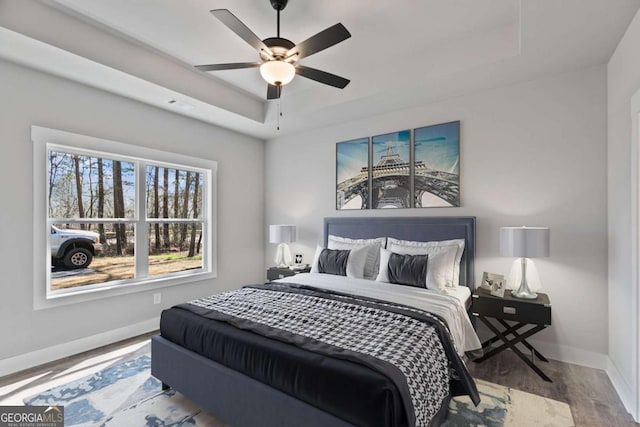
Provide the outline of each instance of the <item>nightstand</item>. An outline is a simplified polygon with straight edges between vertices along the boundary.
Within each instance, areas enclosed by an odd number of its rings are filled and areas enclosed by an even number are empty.
[[[527,365],[546,381],[552,382],[550,378],[534,363],[535,357],[544,362],[549,361],[526,340],[551,325],[551,304],[547,294],[539,293],[537,298],[529,300],[511,297],[510,291],[506,290],[504,298],[492,296],[488,290],[479,287],[473,295],[472,314],[480,319],[496,336],[482,343],[485,354],[474,362],[480,363],[508,348],[521,358]],[[519,343],[525,346],[531,353],[530,359],[515,346]],[[503,344],[490,350],[491,345],[501,340]],[[491,319],[502,327],[500,331],[491,320]],[[524,332],[519,331],[527,326],[531,327]]]
[[[288,268],[270,267],[267,271],[267,279],[270,281],[287,277],[293,276],[299,273],[309,273],[312,268],[308,267],[302,270],[297,270],[295,271]]]

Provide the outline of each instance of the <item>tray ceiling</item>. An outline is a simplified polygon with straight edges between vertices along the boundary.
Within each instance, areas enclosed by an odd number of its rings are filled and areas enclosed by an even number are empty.
[[[298,76],[284,88],[282,103],[283,115],[280,134],[298,131],[387,112],[491,87],[532,79],[543,75],[606,62],[640,4],[639,0],[617,0],[615,9],[608,0],[432,0],[395,2],[343,0],[306,1],[291,0],[281,15],[281,35],[297,43],[338,22],[343,23],[352,34],[351,38],[329,49],[302,60],[302,64],[346,77],[352,81],[343,91]],[[209,121],[264,138],[277,136],[275,121],[276,101],[265,101],[266,87],[256,68],[215,72],[204,74],[190,67],[199,64],[255,61],[259,59],[256,52],[209,13],[210,9],[227,8],[262,38],[276,36],[276,14],[266,0],[49,0],[39,7],[50,7],[113,37],[122,38],[153,54],[179,64],[200,82],[211,82],[211,94],[203,83],[195,93],[180,89],[185,80],[182,72],[170,74],[157,63],[130,65],[141,55],[134,50],[128,51],[87,53],[79,43],[56,41],[54,22],[47,28],[30,29],[27,24],[6,25],[11,16],[0,19],[0,25],[119,71],[150,81],[155,70],[162,80],[153,82],[185,96],[180,101],[193,105],[193,109],[177,112]],[[229,101],[215,96],[221,86],[226,87],[225,97],[237,97],[237,103],[254,104],[264,112],[257,117],[252,106],[248,114],[241,106],[227,107]],[[232,116],[208,113],[207,108],[229,111]],[[104,48],[97,39],[95,50]],[[14,5],[16,17],[22,12]]]

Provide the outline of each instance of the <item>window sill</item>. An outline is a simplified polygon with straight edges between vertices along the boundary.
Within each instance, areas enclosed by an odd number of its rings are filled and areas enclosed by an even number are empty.
[[[154,290],[172,286],[182,285],[212,279],[216,277],[215,272],[203,272],[201,273],[196,273],[166,276],[155,278],[149,278],[143,281],[110,285],[85,290],[81,289],[74,292],[60,293],[55,293],[47,295],[34,295],[34,310],[38,310],[62,306],[130,294]]]

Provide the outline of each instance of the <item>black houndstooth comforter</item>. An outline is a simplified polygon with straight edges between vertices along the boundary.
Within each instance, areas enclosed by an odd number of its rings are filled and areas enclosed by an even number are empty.
[[[237,290],[199,299],[179,306],[207,318],[223,322],[327,356],[349,360],[364,365],[389,377],[398,389],[403,401],[409,426],[428,426],[447,403],[452,394],[467,393],[475,404],[479,403],[479,396],[474,382],[452,344],[446,325],[437,317],[432,314],[407,306],[300,285],[270,283],[263,285],[253,285]]]

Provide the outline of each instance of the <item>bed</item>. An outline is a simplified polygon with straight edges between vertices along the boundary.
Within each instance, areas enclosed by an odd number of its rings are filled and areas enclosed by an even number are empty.
[[[176,307],[162,313],[161,334],[152,338],[152,375],[161,380],[164,386],[177,390],[222,420],[234,426],[285,426],[412,425],[411,416],[404,412],[403,390],[395,387],[390,375],[374,370],[360,359],[356,361],[340,355],[324,353],[300,342],[284,342],[282,337],[257,334],[255,330],[215,317],[205,318],[202,313],[212,313],[203,305],[199,314]],[[438,241],[464,238],[465,247],[460,266],[460,283],[473,290],[473,267],[475,247],[475,217],[427,217],[423,218],[326,218],[324,222],[324,242],[326,247],[328,235],[357,239],[385,236],[411,241]],[[338,278],[325,277],[322,284],[317,282],[322,275],[298,275],[283,282],[247,287],[246,292],[253,293],[296,288],[295,293],[329,293],[341,303],[351,297]],[[362,283],[352,282],[352,286],[360,286],[371,294],[359,296],[360,304],[379,304],[388,301],[389,289],[383,284],[376,284],[360,279]],[[463,338],[453,339],[452,348],[460,355],[474,346]],[[463,318],[470,291],[440,298],[459,299]],[[448,399],[444,399],[431,424],[436,426],[445,416]],[[410,289],[406,296],[390,296],[393,304],[402,304],[412,295]],[[251,362],[251,372],[240,363],[240,359]],[[452,394],[469,394],[468,377],[465,392],[451,390]],[[438,320],[447,314],[438,313]]]

